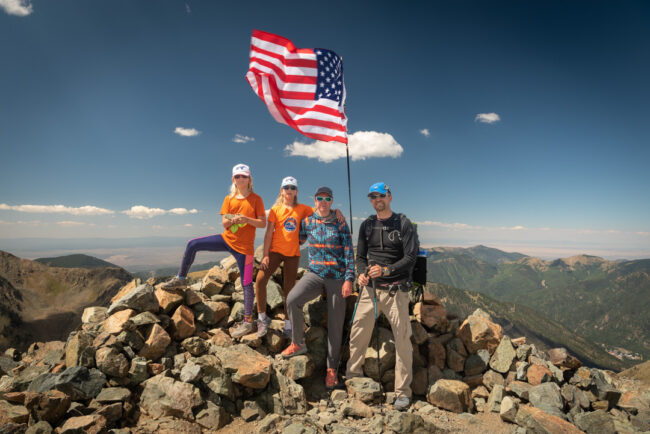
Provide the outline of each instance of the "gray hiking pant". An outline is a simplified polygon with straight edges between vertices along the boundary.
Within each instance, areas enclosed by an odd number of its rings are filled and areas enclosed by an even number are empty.
[[[324,288],[327,292],[328,334],[328,348],[327,367],[337,369],[341,355],[342,334],[345,317],[345,302],[341,291],[344,280],[330,279],[323,278],[309,271],[298,281],[287,297],[287,310],[292,326],[292,341],[300,346],[304,341],[304,317],[303,308],[305,304],[320,295]]]

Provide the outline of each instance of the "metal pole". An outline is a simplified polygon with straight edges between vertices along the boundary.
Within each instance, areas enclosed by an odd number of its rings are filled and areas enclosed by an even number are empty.
[[[346,153],[347,167],[348,187],[349,197],[350,219],[350,233],[352,236],[353,232],[353,224],[352,211],[351,190],[350,165],[349,152],[349,148],[347,142],[346,144]]]

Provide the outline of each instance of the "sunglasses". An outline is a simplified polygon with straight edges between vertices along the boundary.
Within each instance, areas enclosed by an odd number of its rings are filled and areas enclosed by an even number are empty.
[[[384,198],[388,195],[384,194],[369,194],[368,196],[371,200],[375,200],[379,198]]]
[[[297,187],[292,185],[287,185],[289,186],[283,186],[282,189],[287,190],[297,190]]]
[[[332,198],[330,197],[326,197],[318,196],[317,195],[316,200],[320,202],[322,201],[331,202],[332,200]]]
[[[234,178],[237,179],[243,178],[246,179],[250,177],[246,175],[242,175],[238,174],[239,175],[235,175]]]

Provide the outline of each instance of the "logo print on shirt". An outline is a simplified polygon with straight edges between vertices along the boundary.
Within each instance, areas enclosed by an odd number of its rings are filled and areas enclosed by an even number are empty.
[[[284,222],[283,227],[284,225],[284,230],[288,232],[292,232],[296,230],[297,226],[297,221],[292,217],[288,217]]]

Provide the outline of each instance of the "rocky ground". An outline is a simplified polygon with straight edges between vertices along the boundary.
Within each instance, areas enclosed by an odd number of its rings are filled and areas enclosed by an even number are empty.
[[[650,390],[646,384],[605,371],[587,368],[560,347],[543,353],[522,338],[511,339],[480,309],[462,321],[447,312],[433,295],[425,293],[422,300],[412,304],[412,340],[414,351],[414,403],[406,413],[392,409],[395,351],[393,336],[385,321],[378,323],[379,355],[372,346],[367,349],[364,377],[343,381],[340,388],[328,393],[323,384],[326,350],[326,302],[320,297],[305,306],[307,354],[283,361],[278,354],[289,343],[282,333],[282,299],[278,283],[270,281],[267,311],[275,317],[270,332],[261,340],[254,333],[234,341],[230,335],[233,325],[243,317],[243,294],[235,264],[229,257],[186,290],[164,291],[155,280],[128,283],[111,301],[110,307],[89,307],[83,313],[81,326],[64,342],[33,343],[25,353],[9,348],[0,360],[0,433],[18,432],[39,433],[111,432],[115,433],[216,432],[305,433],[398,432],[493,432],[578,433],[641,432],[650,430]],[[348,299],[348,319],[356,299]]]

